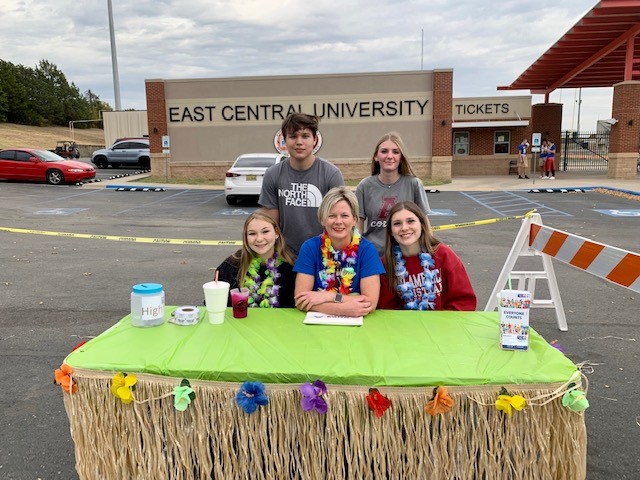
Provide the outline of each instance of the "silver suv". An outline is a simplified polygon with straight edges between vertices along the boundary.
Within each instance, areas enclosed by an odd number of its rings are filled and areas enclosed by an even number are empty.
[[[131,166],[136,165],[147,170],[150,168],[150,150],[148,138],[127,138],[117,140],[110,148],[102,149],[93,152],[91,161],[100,169],[106,168],[110,165],[115,168],[121,166]]]

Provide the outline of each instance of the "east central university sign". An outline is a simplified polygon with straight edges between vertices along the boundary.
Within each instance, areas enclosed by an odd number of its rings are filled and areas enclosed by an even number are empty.
[[[235,99],[207,99],[193,100],[186,103],[177,102],[168,106],[168,122],[173,126],[193,125],[195,123],[213,126],[244,126],[264,124],[279,124],[290,114],[298,112],[309,113],[321,117],[324,124],[329,123],[362,122],[370,120],[384,121],[405,120],[413,118],[421,118],[430,113],[430,97],[418,92],[408,94],[362,95],[357,99],[347,96],[321,96],[290,98],[246,98],[239,101]]]
[[[171,168],[175,172],[187,167],[201,171],[209,167],[226,167],[241,153],[274,152],[274,138],[284,118],[292,112],[310,113],[321,117],[320,127],[323,143],[318,155],[335,163],[344,171],[361,177],[369,174],[369,163],[377,140],[388,131],[398,131],[406,144],[409,156],[423,176],[430,173],[434,108],[434,71],[429,71],[269,77],[245,77],[225,79],[162,80],[167,134],[171,136]],[[450,110],[451,90],[445,93],[449,102],[446,108]],[[147,91],[151,82],[160,82],[156,80],[147,80]],[[453,73],[446,69],[446,74],[451,78]]]

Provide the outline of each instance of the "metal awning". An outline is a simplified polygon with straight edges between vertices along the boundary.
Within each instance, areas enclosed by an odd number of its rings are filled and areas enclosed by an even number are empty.
[[[509,86],[500,86],[497,90],[529,90],[533,94],[548,94],[559,88],[609,87],[626,80],[640,80],[640,42],[636,42],[635,38],[640,32],[640,0],[601,0],[596,5]]]
[[[507,127],[525,127],[529,125],[529,120],[507,120],[503,121],[480,121],[458,122],[452,122],[452,128],[470,128]]]

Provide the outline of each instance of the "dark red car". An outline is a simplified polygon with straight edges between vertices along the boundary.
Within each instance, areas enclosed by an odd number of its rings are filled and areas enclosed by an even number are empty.
[[[74,183],[94,178],[96,174],[94,167],[86,163],[74,160],[65,159],[47,150],[35,149],[6,149],[0,151],[0,179],[42,181],[46,181],[54,185],[61,184],[65,182]]]

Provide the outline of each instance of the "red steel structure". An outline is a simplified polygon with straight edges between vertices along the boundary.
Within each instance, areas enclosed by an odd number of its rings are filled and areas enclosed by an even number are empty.
[[[549,102],[549,94],[557,88],[610,87],[617,83],[630,80],[640,80],[640,42],[636,42],[636,37],[640,32],[640,0],[602,0],[597,4],[510,85],[498,87],[498,90],[529,90],[533,94],[545,94],[545,102]]]

